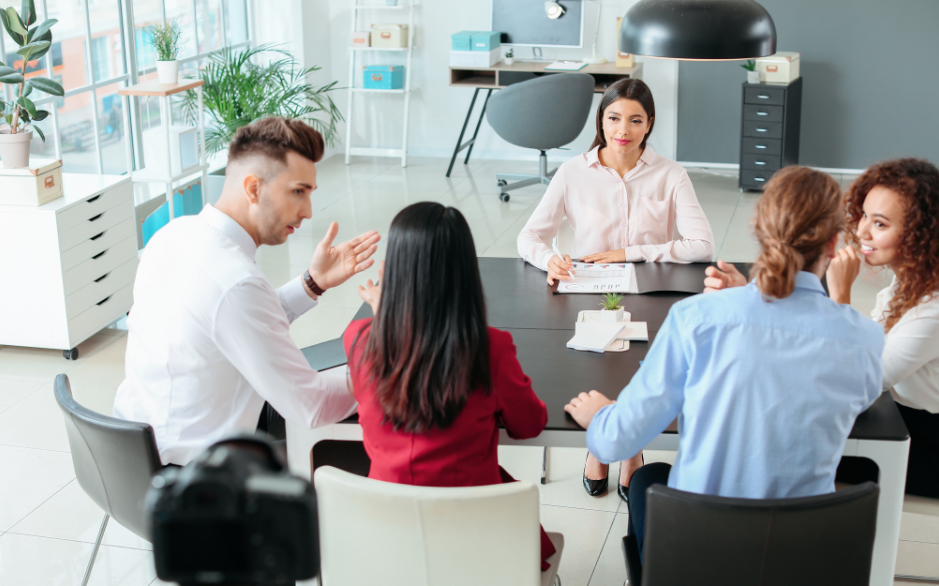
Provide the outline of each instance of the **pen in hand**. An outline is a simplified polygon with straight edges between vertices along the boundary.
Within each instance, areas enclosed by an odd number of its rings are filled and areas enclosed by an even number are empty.
[[[564,256],[560,252],[557,247],[556,241],[552,239],[552,249],[555,255],[557,255],[563,262]],[[575,279],[574,274],[568,269],[567,271],[571,279]]]

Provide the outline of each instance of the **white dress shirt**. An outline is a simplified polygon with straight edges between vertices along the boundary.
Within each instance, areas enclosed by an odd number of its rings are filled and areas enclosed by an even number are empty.
[[[699,203],[687,172],[677,163],[655,153],[651,146],[647,146],[633,169],[622,176],[600,162],[597,147],[562,164],[552,179],[543,197],[517,238],[518,254],[532,265],[544,270],[553,254],[550,244],[566,216],[574,232],[572,258],[579,259],[592,254],[625,248],[625,262],[710,262],[714,251],[714,237],[709,223]],[[682,236],[676,240],[676,232]]]
[[[911,408],[925,410],[931,413],[939,413],[939,293],[906,312],[886,335],[883,357],[884,373],[883,388],[890,391],[896,402]],[[871,316],[882,325],[885,321],[884,313],[888,310],[895,293],[897,281],[895,275],[891,285],[878,293],[876,304]]]
[[[125,362],[125,378],[117,392],[114,405],[114,417],[151,424],[154,430],[162,463],[184,465],[215,441],[234,433],[255,431],[265,399],[291,423],[312,428],[342,420],[355,412],[357,404],[349,389],[345,369],[322,374],[312,369],[288,333],[290,323],[317,304],[306,293],[299,276],[276,291],[255,264],[257,247],[252,237],[229,216],[208,204],[199,215],[175,219],[151,239],[141,258],[134,287],[134,303],[128,318],[128,338]]]

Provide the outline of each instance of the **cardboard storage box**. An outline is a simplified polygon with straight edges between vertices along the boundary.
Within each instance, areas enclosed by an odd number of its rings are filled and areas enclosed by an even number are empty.
[[[364,75],[363,86],[367,89],[399,89],[403,88],[404,80],[404,66],[371,65],[364,68]]]
[[[489,51],[501,47],[501,33],[496,31],[484,31],[474,33],[471,38],[472,45],[471,48],[472,51]]]
[[[451,35],[451,49],[454,51],[468,51],[472,50],[472,36],[478,31],[460,31],[462,32],[455,33]]]
[[[373,24],[371,28],[371,47],[378,48],[404,48],[408,46],[408,25],[392,24]]]
[[[490,51],[450,51],[450,67],[490,67],[501,61],[500,50],[501,49],[497,48]]]
[[[760,72],[761,76],[761,82],[776,83],[789,83],[800,77],[800,53],[796,52],[778,52],[773,55],[756,59],[756,70]]]
[[[351,45],[354,47],[370,47],[370,33],[366,31],[364,32],[357,32],[352,32],[352,40]]]
[[[57,160],[31,158],[29,167],[14,169],[0,168],[0,205],[12,205],[39,206],[61,197],[63,193],[61,169],[63,161]]]

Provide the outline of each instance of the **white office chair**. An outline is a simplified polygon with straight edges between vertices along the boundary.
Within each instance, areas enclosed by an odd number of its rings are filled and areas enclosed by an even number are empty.
[[[539,493],[535,485],[524,481],[498,485],[460,488],[422,487],[389,483],[366,478],[326,466],[317,469],[313,477],[318,501],[321,564],[320,583],[324,586],[356,586],[364,584],[380,584],[388,586],[461,586],[466,585],[547,586],[555,582],[563,545],[563,536],[558,533],[548,533],[558,552],[550,559],[551,569],[540,573]]]

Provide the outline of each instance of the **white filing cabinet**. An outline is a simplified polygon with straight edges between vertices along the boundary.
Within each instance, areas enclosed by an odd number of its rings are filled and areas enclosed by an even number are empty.
[[[138,263],[133,191],[130,176],[119,176],[63,173],[63,197],[38,207],[0,205],[0,345],[61,349],[67,358],[77,358],[76,346],[125,314],[132,306],[132,290]]]

